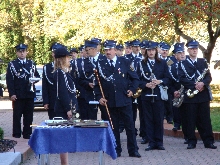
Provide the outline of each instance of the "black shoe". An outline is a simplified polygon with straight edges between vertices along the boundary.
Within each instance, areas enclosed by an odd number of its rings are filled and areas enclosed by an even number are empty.
[[[214,146],[212,143],[210,144],[205,145],[205,148],[216,149],[217,147],[218,146]]]
[[[16,135],[12,136],[15,138],[20,138],[22,136]]]
[[[147,151],[148,151],[156,149],[156,147],[150,146],[149,146],[144,150]]]
[[[173,124],[173,121],[171,120],[166,122],[169,124]]]
[[[123,128],[119,128],[119,133],[122,133],[124,129]]]
[[[141,156],[137,151],[133,154],[129,154],[129,157],[135,157],[140,158]]]
[[[157,149],[160,150],[164,150],[166,149],[162,146],[158,146]]]
[[[187,149],[192,149],[196,148],[196,145],[194,144],[188,144]]]
[[[184,144],[188,144],[188,139],[185,139]]]
[[[140,137],[143,137],[143,133],[141,131],[139,134]]]
[[[181,129],[178,127],[173,127],[172,131],[173,130],[175,133],[178,129],[179,130]]]
[[[145,144],[148,143],[148,140],[144,139],[142,139],[141,144]]]
[[[22,137],[25,139],[30,139],[30,134],[29,136],[27,135]]]
[[[121,153],[117,153],[117,157],[121,157]]]

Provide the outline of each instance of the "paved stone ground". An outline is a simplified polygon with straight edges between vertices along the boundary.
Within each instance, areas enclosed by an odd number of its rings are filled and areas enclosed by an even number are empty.
[[[140,158],[132,158],[128,157],[126,146],[126,135],[124,131],[121,135],[122,147],[123,149],[122,156],[116,159],[117,160],[112,160],[111,157],[105,154],[105,164],[108,165],[148,165],[146,164],[153,165],[220,165],[220,141],[216,142],[215,144],[218,148],[215,150],[205,149],[202,142],[199,140],[196,149],[192,150],[186,150],[187,145],[183,144],[184,139],[164,136],[164,147],[167,149],[164,151],[160,151],[156,150],[152,151],[147,151],[143,150],[147,147],[147,143],[146,145],[140,144],[141,138],[137,135],[137,140],[139,148],[139,153],[143,156]],[[70,165],[98,165],[98,158],[99,154],[96,152],[84,152],[82,153],[69,153],[69,159]],[[5,104],[0,103],[0,126],[4,128],[5,133],[5,137],[7,138],[14,139],[11,137],[12,123],[12,110],[9,108],[5,110]],[[49,118],[46,111],[40,111],[38,110],[34,112],[34,119],[33,124],[38,124],[42,121]],[[37,159],[33,153],[28,158],[22,165],[37,165]],[[60,165],[59,155],[54,154],[50,156],[51,165]],[[23,145],[23,149],[27,144],[28,140],[20,138],[15,140],[21,141],[22,146],[16,146],[15,148],[17,152]],[[136,128],[139,128],[139,123],[137,120],[136,124]]]

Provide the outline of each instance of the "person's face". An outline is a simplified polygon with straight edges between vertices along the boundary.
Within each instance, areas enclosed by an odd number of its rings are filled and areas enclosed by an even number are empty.
[[[100,43],[97,47],[97,52],[100,52],[101,48],[101,44]]]
[[[188,48],[187,50],[189,54],[189,56],[194,58],[197,57],[198,52],[198,48]]]
[[[117,56],[123,56],[124,49],[119,50],[118,48],[116,51]]]
[[[138,54],[140,51],[140,47],[138,46],[132,46],[132,51],[134,54]]]
[[[125,54],[129,54],[132,53],[132,50],[130,46],[126,46],[125,50]]]
[[[108,59],[112,60],[116,55],[116,49],[115,48],[111,48],[109,49],[105,49],[105,54]]]
[[[69,58],[72,56],[66,56],[66,63],[68,67],[70,66],[70,62],[72,58]]]
[[[181,61],[186,59],[186,57],[185,52],[177,52],[175,55],[175,56],[177,60],[177,61]]]
[[[169,50],[165,50],[161,49],[160,53],[161,51],[160,55],[161,54],[163,58],[166,58],[168,56],[169,52]]]
[[[76,59],[78,54],[75,52],[71,52],[70,55],[71,55],[73,60],[75,60]]]
[[[25,49],[19,49],[21,50],[17,50],[16,53],[17,57],[22,60],[24,60],[26,58],[27,54],[27,50]]]
[[[84,56],[86,58],[87,57],[87,53],[86,53],[85,49],[82,49],[81,53],[83,58]]]
[[[145,48],[141,48],[141,54],[144,55],[146,51],[146,49]]]
[[[157,47],[158,53],[161,54],[162,54],[162,51],[160,47]]]
[[[95,57],[97,54],[97,48],[89,47],[87,47],[85,48],[86,54],[88,57]]]
[[[51,55],[53,58],[54,60],[55,58],[55,54],[53,50],[51,53]]]
[[[156,49],[147,49],[147,55],[149,59],[155,59],[156,51]]]

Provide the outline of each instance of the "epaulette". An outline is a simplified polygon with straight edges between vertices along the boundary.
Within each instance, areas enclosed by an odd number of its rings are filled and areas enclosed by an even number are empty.
[[[167,62],[166,62],[168,66],[171,66],[174,62],[170,59],[169,58]]]

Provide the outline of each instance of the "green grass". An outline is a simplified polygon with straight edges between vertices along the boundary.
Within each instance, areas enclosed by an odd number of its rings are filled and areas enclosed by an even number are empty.
[[[218,132],[220,132],[220,107],[212,107],[211,110],[210,116],[211,114],[211,120],[213,131]]]

